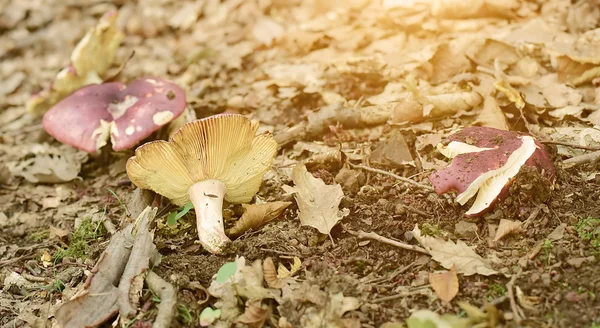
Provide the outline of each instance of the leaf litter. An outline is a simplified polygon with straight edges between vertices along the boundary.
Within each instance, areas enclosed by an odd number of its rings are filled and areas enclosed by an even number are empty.
[[[3,79],[0,96],[0,278],[5,284],[19,281],[29,288],[4,288],[0,294],[0,324],[50,325],[57,321],[56,309],[83,288],[85,277],[108,244],[104,237],[95,237],[83,257],[57,257],[57,248],[68,246],[79,223],[90,217],[95,226],[110,225],[120,230],[149,203],[159,207],[154,242],[164,261],[153,270],[175,288],[179,304],[153,301],[152,292],[162,281],[132,279],[131,299],[136,314],[128,324],[139,326],[166,321],[152,310],[166,307],[172,310],[171,326],[242,324],[287,327],[327,324],[342,327],[412,324],[512,326],[542,322],[554,326],[589,326],[600,321],[597,293],[597,239],[581,227],[599,214],[597,156],[599,115],[598,76],[598,11],[593,1],[566,2],[488,1],[355,1],[348,2],[206,1],[169,2],[153,0],[137,3],[120,1],[61,5],[39,2],[6,1],[0,4],[0,75]],[[211,257],[193,242],[195,232],[189,215],[179,213],[175,230],[162,223],[173,209],[165,199],[134,190],[117,164],[131,154],[107,152],[99,157],[84,156],[45,135],[38,119],[26,113],[33,95],[44,96],[42,106],[63,96],[46,92],[58,88],[57,73],[71,66],[80,74],[66,87],[109,79],[126,83],[146,74],[169,78],[185,88],[191,112],[183,121],[225,112],[242,113],[261,122],[261,131],[272,131],[282,150],[253,204],[225,205],[224,214],[228,230],[247,220],[249,207],[288,201],[286,208],[254,214],[252,228],[240,234],[227,256]],[[455,227],[467,208],[418,186],[427,184],[427,175],[447,165],[435,148],[445,137],[472,124],[532,134],[550,150],[557,169],[556,189],[546,188],[534,171],[521,170],[514,178],[506,198],[473,224],[469,235],[459,234]],[[244,257],[250,263],[228,268],[236,283],[249,284],[256,295],[234,302],[236,291],[228,286],[207,301],[195,286],[209,286],[222,264]],[[455,266],[460,279],[459,293],[448,303],[440,303],[426,279],[440,269]],[[81,51],[88,31],[98,30],[104,15],[118,10],[113,24],[122,34],[106,38],[98,51]],[[420,244],[433,256],[428,265],[416,261]],[[326,204],[312,209],[313,215],[299,204],[313,198]],[[305,162],[303,190],[295,172]],[[374,234],[378,237],[366,242],[353,231]],[[293,265],[288,276],[274,265]],[[273,263],[268,276],[264,265],[270,256]],[[281,189],[285,184],[296,191],[294,196]],[[454,315],[465,310],[469,319]],[[410,233],[418,223],[420,234]],[[163,138],[165,130],[150,139]],[[281,288],[272,288],[267,278]]]

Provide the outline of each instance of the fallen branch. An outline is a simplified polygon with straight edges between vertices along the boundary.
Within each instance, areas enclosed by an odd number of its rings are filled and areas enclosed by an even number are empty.
[[[593,152],[577,156],[567,159],[562,162],[564,168],[568,168],[584,164],[595,162],[599,160],[600,160],[600,151],[597,151]]]
[[[390,172],[370,167],[362,165],[357,165],[350,163],[348,163],[351,168],[356,168],[371,172],[389,176],[394,178],[402,182],[407,183],[425,190],[428,191],[432,192],[434,191],[433,187],[419,183],[415,181],[395,174]]]
[[[600,150],[600,147],[596,146],[584,146],[576,144],[564,142],[554,141],[539,141],[543,144],[559,145],[568,147],[572,148],[588,150],[595,151]]]
[[[430,253],[425,249],[421,247],[414,245],[407,244],[402,242],[390,239],[373,232],[368,233],[363,231],[353,232],[355,231],[348,230],[349,233],[361,239],[370,239],[374,240],[393,246],[401,248],[408,250],[415,251],[429,255]]]
[[[170,327],[173,314],[174,313],[177,301],[177,292],[173,285],[167,282],[150,270],[146,276],[145,280],[148,286],[161,300],[158,306],[158,313],[152,327],[155,328],[163,328]]]
[[[329,126],[339,124],[348,129],[355,128],[362,128],[375,125],[385,124],[391,116],[392,109],[380,106],[352,107],[345,107],[340,103],[334,104],[322,107],[319,111],[309,114],[306,121],[301,122],[294,126],[286,130],[275,135],[274,137],[280,147],[284,146],[292,142],[305,139],[311,139],[321,137],[329,130]]]

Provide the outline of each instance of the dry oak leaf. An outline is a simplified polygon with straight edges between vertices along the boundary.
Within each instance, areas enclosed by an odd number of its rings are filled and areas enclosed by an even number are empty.
[[[277,277],[281,279],[293,276],[293,275],[299,271],[302,265],[301,259],[295,256],[293,259],[294,262],[291,264],[290,269],[288,269],[281,263],[280,262],[278,268],[277,273]]]
[[[286,192],[295,194],[295,198],[299,209],[299,217],[301,224],[311,226],[315,228],[323,234],[329,235],[332,228],[345,216],[349,214],[349,209],[339,210],[339,204],[344,196],[341,185],[327,185],[320,179],[315,178],[307,170],[303,163],[298,163],[294,168],[292,172],[292,179],[295,185],[293,188],[284,184],[283,188]]]
[[[228,232],[231,236],[238,236],[251,229],[257,229],[282,214],[285,209],[291,204],[291,202],[279,201],[261,204],[242,204],[244,211],[243,215],[241,217]]]
[[[432,273],[429,274],[429,281],[433,289],[437,295],[442,301],[449,302],[457,295],[459,288],[459,281],[454,263],[449,271]]]
[[[502,238],[509,234],[513,233],[517,233],[521,231],[522,223],[521,221],[514,221],[505,219],[501,219],[497,230],[495,236],[494,241],[498,241]]]
[[[449,269],[456,265],[456,272],[469,276],[475,274],[479,274],[487,276],[499,273],[493,269],[490,264],[479,255],[463,241],[459,240],[455,243],[451,241],[447,241],[428,236],[423,236],[417,224],[412,232],[416,240],[429,252],[433,259],[441,264],[444,268]]]

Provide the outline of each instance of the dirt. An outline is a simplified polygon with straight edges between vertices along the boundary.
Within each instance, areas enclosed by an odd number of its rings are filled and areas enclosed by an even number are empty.
[[[600,164],[594,162],[563,169],[566,154],[549,145],[557,172],[553,182],[534,169],[522,169],[509,188],[507,196],[481,217],[468,218],[464,216],[472,201],[460,207],[452,198],[402,182],[392,176],[353,167],[358,164],[393,173],[429,185],[427,176],[444,158],[435,152],[435,143],[423,146],[419,137],[443,138],[454,128],[473,124],[473,116],[453,103],[450,112],[436,112],[415,122],[375,124],[357,119],[352,128],[330,124],[321,135],[302,134],[279,150],[273,170],[267,175],[255,201],[293,201],[280,217],[235,239],[222,256],[207,253],[198,242],[193,211],[181,218],[176,228],[165,226],[166,215],[175,208],[164,199],[151,195],[151,204],[158,207],[155,243],[163,258],[153,271],[178,288],[179,307],[171,327],[198,327],[201,310],[217,301],[205,291],[222,265],[243,256],[248,263],[272,257],[276,264],[290,265],[297,256],[303,264],[295,278],[309,288],[359,299],[360,307],[344,313],[346,327],[379,327],[388,322],[402,322],[418,309],[465,316],[461,302],[488,309],[488,316],[501,327],[516,327],[516,316],[521,317],[520,327],[597,327],[600,323],[600,220]],[[389,25],[401,26],[404,47],[416,54],[428,44],[484,31],[458,29],[448,32],[438,25],[440,36],[415,25],[412,14],[398,20],[377,19],[384,11],[367,6],[347,8],[332,1],[325,10],[310,1],[266,4],[255,1],[229,6],[216,1],[186,29],[168,19],[182,7],[154,0],[144,5],[126,1],[103,1],[92,4],[38,2],[38,8],[5,1],[15,10],[0,16],[0,77],[6,79],[18,70],[28,77],[9,90],[0,89],[0,192],[0,282],[17,272],[29,285],[3,286],[0,292],[0,326],[5,327],[52,326],[56,308],[80,290],[110,238],[103,221],[118,230],[136,218],[126,214],[139,204],[136,188],[127,177],[124,163],[134,152],[113,153],[107,146],[99,156],[91,155],[82,161],[76,180],[38,184],[7,172],[2,165],[38,158],[34,145],[53,148],[61,144],[43,131],[40,117],[28,117],[24,105],[30,95],[49,85],[57,71],[68,64],[71,48],[107,9],[120,8],[124,19],[118,24],[128,32],[115,61],[124,64],[134,48],[136,52],[116,78],[125,81],[149,73],[173,78],[186,87],[189,107],[201,118],[225,111],[253,116],[276,135],[302,122],[335,99],[342,98],[348,108],[383,106],[373,96],[386,94],[386,86],[408,79],[407,71],[423,81],[445,79],[430,72],[438,64],[421,58],[407,60],[404,53],[385,57],[384,66],[364,53],[370,44],[395,36]],[[426,235],[445,240],[462,240],[497,269],[499,275],[459,275],[459,292],[451,303],[441,301],[429,286],[428,273],[445,269],[428,255],[356,236],[361,230],[413,245],[418,244],[411,232],[417,224]],[[341,183],[345,195],[339,207],[350,211],[326,236],[300,222],[294,197],[283,192],[282,185],[291,185],[290,166],[304,159],[312,175],[328,184]],[[585,112],[558,119],[527,103],[525,119],[507,97],[482,93],[497,100],[511,128],[525,132],[529,125],[577,128],[595,127]],[[270,15],[289,18],[297,26],[271,46],[255,41],[247,27]],[[312,303],[276,302],[264,301],[271,312],[265,326],[276,327],[280,316],[299,328],[303,313]],[[543,15],[540,3],[519,1],[521,15],[511,20],[495,17],[506,24],[524,24],[540,17],[558,17],[571,9],[560,0]],[[147,327],[157,315],[150,290],[143,289],[140,315],[133,327]],[[526,228],[494,242],[496,230],[501,219],[522,221]],[[82,237],[85,246],[74,251],[75,232],[86,218],[96,227],[94,237]],[[278,80],[264,72],[276,65],[298,65],[312,63],[318,68],[298,67],[289,70]],[[388,142],[398,153],[387,153],[387,165],[371,159],[374,150]],[[226,204],[227,228],[243,213],[240,204]],[[596,83],[579,89],[587,98],[599,89]],[[573,36],[594,28],[564,26]],[[467,71],[474,74],[476,58],[470,58]],[[466,222],[476,224],[473,231],[460,231]],[[347,154],[336,157],[326,153],[341,149]],[[411,157],[412,164],[401,163],[403,155]],[[400,104],[415,100],[402,94]],[[243,42],[250,42],[252,50],[246,53]],[[301,30],[299,21],[313,24]],[[470,77],[453,84],[460,87]],[[513,297],[506,289],[516,287]],[[574,141],[581,136],[571,131]],[[394,111],[403,106],[394,102]]]

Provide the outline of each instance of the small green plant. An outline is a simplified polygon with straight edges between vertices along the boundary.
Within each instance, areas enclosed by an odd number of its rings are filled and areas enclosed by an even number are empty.
[[[595,218],[589,217],[584,219],[580,219],[576,224],[575,228],[577,232],[580,239],[589,242],[594,252],[600,252],[600,218]]]
[[[506,288],[504,285],[497,283],[493,283],[489,286],[488,291],[489,296],[491,299],[502,296],[506,294]]]
[[[85,218],[71,236],[69,242],[69,246],[65,249],[60,249],[55,255],[55,263],[65,257],[84,258],[86,257],[89,250],[89,242],[98,238],[106,234],[106,230],[101,222],[94,222],[89,218]]]
[[[551,240],[550,239],[546,239],[542,245],[541,249],[543,256],[543,257],[546,261],[547,264],[549,264],[551,256],[552,251],[554,247],[554,246]]]
[[[193,208],[193,204],[191,202],[187,202],[184,207],[178,211],[170,212],[167,218],[167,224],[171,226],[175,225],[179,219],[185,215],[189,212],[189,210]]]
[[[421,228],[421,234],[424,236],[431,236],[433,237],[438,236],[442,236],[444,235],[444,231],[442,229],[441,230],[437,224],[424,223]]]
[[[43,242],[44,241],[49,238],[49,229],[45,228],[46,229],[41,229],[28,234],[27,233],[27,238],[31,241],[37,243]]]
[[[187,323],[191,323],[193,320],[190,310],[183,304],[182,305],[181,303],[177,305],[178,312],[178,316]]]

